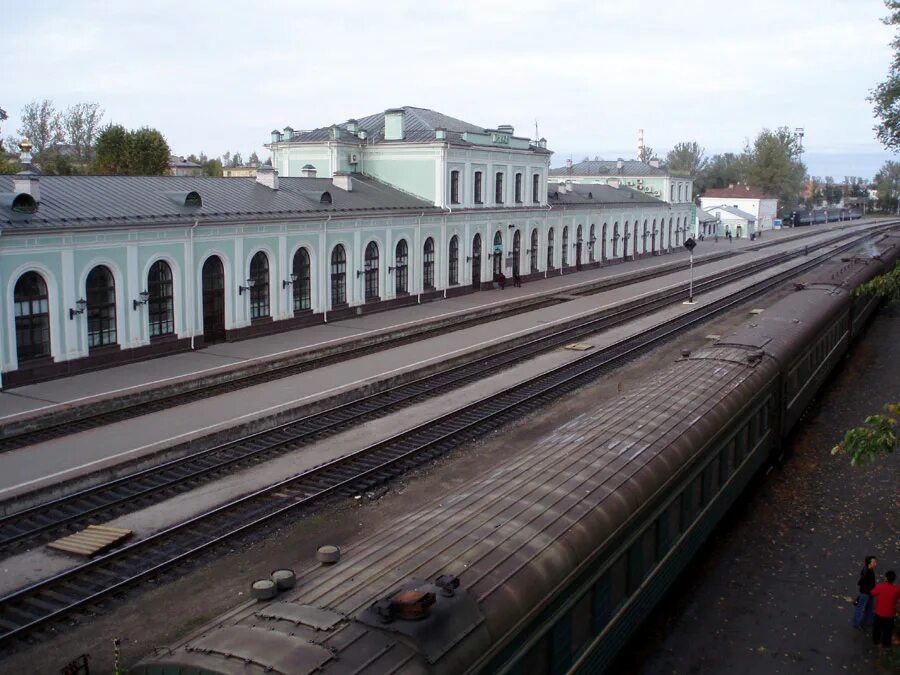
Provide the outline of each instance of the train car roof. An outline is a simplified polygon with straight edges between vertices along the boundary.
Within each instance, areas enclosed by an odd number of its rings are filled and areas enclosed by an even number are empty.
[[[682,477],[705,446],[726,430],[723,414],[735,415],[778,373],[772,360],[748,360],[744,349],[709,348],[701,357],[681,360],[645,381],[635,391],[570,420],[485,476],[345,550],[337,565],[313,567],[298,575],[298,586],[272,602],[246,605],[137,665],[133,673],[158,673],[163,668],[184,667],[224,673],[343,673],[367,664],[375,672],[464,672],[475,662],[511,642],[521,619],[541,610],[553,591],[600,556],[612,556],[623,543],[628,520],[654,513],[661,487]],[[384,621],[383,609],[403,592],[433,592],[436,599],[426,619]],[[457,579],[460,587],[447,594],[438,579]],[[731,408],[723,410],[722,399],[726,396]]]

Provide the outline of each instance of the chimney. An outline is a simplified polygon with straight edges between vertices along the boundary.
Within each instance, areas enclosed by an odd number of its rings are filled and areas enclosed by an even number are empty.
[[[364,129],[360,129],[358,133],[358,138],[361,140],[366,140],[368,135],[366,130]]]
[[[620,158],[618,159],[617,160],[616,165],[617,171],[621,172],[624,168],[624,160]]]
[[[660,166],[660,160],[658,159],[651,159],[649,162],[650,166],[654,168],[659,168]]]
[[[572,167],[573,167],[573,163],[571,158],[570,158],[566,160],[566,167],[567,171],[571,173]]]
[[[293,135],[293,128],[289,126],[286,126],[283,131],[284,140],[291,140]]]
[[[501,124],[503,125],[498,125],[497,131],[504,134],[514,135],[514,126],[506,124]]]
[[[405,110],[401,107],[396,109],[389,109],[385,111],[384,116],[385,120],[384,135],[384,140],[403,140],[405,137],[405,119],[404,114]]]
[[[436,140],[446,140],[447,136],[447,130],[441,127],[437,127],[435,130],[435,136]]]
[[[341,129],[337,125],[333,125],[331,128],[331,133],[333,141],[334,140],[340,140],[341,136]]]
[[[316,178],[317,171],[315,167],[311,164],[307,164],[302,167],[301,172],[302,177],[309,178]]]
[[[282,139],[282,134],[276,129],[275,129],[271,131],[271,142],[274,143],[280,142]]]
[[[359,131],[358,121],[355,119],[349,119],[346,124],[347,131],[355,135]]]
[[[30,195],[35,202],[40,203],[40,189],[39,180],[40,174],[35,171],[31,165],[32,159],[31,151],[33,147],[32,143],[25,137],[19,145],[21,151],[20,160],[25,170],[16,174],[13,179],[13,191],[18,194],[24,193]]]
[[[334,186],[348,192],[352,191],[352,178],[350,174],[345,172],[333,172],[332,181]]]
[[[546,138],[542,138],[538,140],[538,146],[543,149],[547,148],[547,143]]]
[[[279,186],[278,173],[272,166],[266,165],[261,165],[257,171],[256,182],[272,190],[278,190]]]

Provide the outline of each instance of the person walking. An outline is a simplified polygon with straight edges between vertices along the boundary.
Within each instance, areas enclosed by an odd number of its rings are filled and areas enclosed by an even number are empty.
[[[896,574],[892,569],[885,574],[885,581],[875,585],[871,592],[875,605],[874,612],[873,637],[873,644],[880,644],[885,648],[890,647],[894,629],[898,598],[900,598],[900,586],[895,585]]]
[[[853,627],[858,629],[862,625],[872,625],[874,614],[873,612],[874,606],[871,594],[872,590],[876,584],[875,570],[877,566],[877,557],[869,555],[864,557],[864,566],[861,571],[858,581],[858,587],[859,591],[855,605],[856,605],[853,618]]]

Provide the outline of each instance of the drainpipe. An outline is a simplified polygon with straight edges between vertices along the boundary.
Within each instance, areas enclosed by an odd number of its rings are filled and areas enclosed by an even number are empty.
[[[331,219],[333,215],[329,214],[324,226],[326,237],[325,236],[326,242],[327,246],[327,226]],[[327,324],[327,301],[325,307],[323,311],[323,323]],[[322,260],[322,264],[324,265],[325,260]],[[328,259],[324,255],[323,258]]]
[[[195,277],[194,262],[194,231],[198,224],[198,219],[195,217],[195,221],[190,230],[190,243],[189,247],[190,265],[186,265],[186,269],[190,270],[190,282],[191,290],[189,298],[190,302],[191,332],[191,351],[195,350],[196,318],[196,304],[195,299],[196,290],[194,281]]]

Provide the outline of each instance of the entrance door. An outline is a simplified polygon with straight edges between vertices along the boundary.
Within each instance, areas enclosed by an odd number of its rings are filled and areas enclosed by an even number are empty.
[[[514,235],[513,244],[513,277],[520,277],[520,264],[521,242],[521,234],[519,230],[516,230]]]
[[[481,253],[482,246],[480,234],[476,233],[473,239],[472,245],[471,268],[472,286],[473,290],[480,290],[481,284]]]
[[[737,238],[741,238],[742,234],[742,228],[741,226],[737,226],[736,229],[736,236]]]
[[[203,328],[204,342],[208,344],[223,341],[225,337],[225,305],[224,282],[224,270],[222,260],[217,256],[212,256],[204,262],[202,273],[203,321]]]

